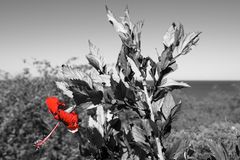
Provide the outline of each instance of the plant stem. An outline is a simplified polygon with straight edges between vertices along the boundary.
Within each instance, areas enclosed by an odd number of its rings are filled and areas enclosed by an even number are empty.
[[[148,94],[147,87],[146,79],[144,79],[143,82],[144,91],[146,98],[146,100],[150,110],[151,118],[152,121],[155,122],[155,119],[154,114],[152,109],[151,100]],[[162,150],[163,147],[162,146],[160,142],[160,139],[157,137],[155,137],[155,141],[157,146],[158,153],[157,155],[160,160],[165,160]]]

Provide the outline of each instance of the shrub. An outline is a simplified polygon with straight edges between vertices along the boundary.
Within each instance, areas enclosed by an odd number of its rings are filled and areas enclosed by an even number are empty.
[[[54,97],[48,97],[46,103],[49,110],[53,115],[55,119],[59,121],[49,135],[59,126],[59,122],[63,122],[69,130],[79,136],[79,145],[81,156],[90,159],[161,159],[159,160],[170,159],[188,158],[188,143],[180,144],[166,148],[164,142],[171,132],[172,124],[176,118],[181,108],[181,100],[176,104],[171,92],[175,89],[179,89],[189,87],[186,83],[180,82],[167,78],[166,76],[177,69],[176,59],[180,56],[186,54],[191,50],[192,46],[196,45],[199,39],[200,32],[184,33],[183,25],[174,23],[170,27],[163,38],[164,49],[156,62],[149,57],[144,57],[141,53],[141,30],[143,26],[143,21],[132,23],[129,16],[129,10],[125,9],[125,14],[121,22],[116,20],[111,10],[106,6],[108,20],[113,26],[122,41],[122,45],[115,68],[108,67],[98,48],[89,41],[90,53],[86,56],[93,69],[88,72],[83,72],[77,68],[72,67],[64,64],[61,69],[62,75],[56,82],[57,87],[62,90],[65,95],[74,100],[75,104],[73,105],[65,103]],[[78,117],[74,110],[79,110],[87,115],[87,123],[80,123],[80,128],[77,121]],[[35,145],[38,149],[47,141],[48,136],[42,140],[37,141]],[[153,83],[148,83],[147,78],[152,78]]]

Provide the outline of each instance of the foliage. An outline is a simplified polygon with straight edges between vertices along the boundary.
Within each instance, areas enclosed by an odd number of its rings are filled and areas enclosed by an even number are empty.
[[[77,159],[78,153],[77,144],[74,139],[67,131],[63,129],[59,129],[56,135],[57,139],[52,139],[48,144],[48,148],[43,148],[37,152],[33,146],[33,142],[40,137],[47,134],[50,130],[54,122],[50,118],[47,113],[48,113],[43,100],[49,95],[56,95],[59,97],[66,99],[66,102],[70,103],[70,101],[62,96],[57,89],[54,84],[54,78],[26,78],[27,75],[22,74],[12,79],[1,80],[0,83],[1,88],[0,93],[0,107],[1,105],[0,116],[1,121],[0,124],[0,134],[1,132],[0,141],[1,145],[0,146],[0,157],[7,160],[16,159],[65,159],[68,157]],[[49,149],[52,152],[48,152]]]
[[[22,74],[10,79],[6,75],[4,80],[0,80],[0,120],[0,145],[0,156],[4,159],[162,159],[198,159],[203,160],[220,159],[239,159],[239,134],[240,128],[238,124],[228,122],[211,124],[214,122],[227,120],[237,122],[239,117],[237,113],[239,104],[239,95],[229,95],[217,92],[212,94],[200,102],[175,90],[189,86],[185,83],[168,79],[166,75],[176,70],[176,58],[189,52],[192,45],[196,44],[200,33],[196,32],[184,34],[182,25],[173,23],[164,36],[164,50],[156,62],[149,57],[144,57],[141,53],[141,29],[144,22],[140,21],[134,24],[130,21],[128,8],[125,12],[124,17],[120,23],[115,19],[112,12],[106,7],[108,19],[113,25],[122,40],[122,46],[115,69],[107,65],[96,46],[89,42],[90,52],[86,57],[92,66],[70,66],[68,62],[64,66],[54,67],[47,61],[35,61],[34,63],[42,77],[33,78],[26,68]],[[38,150],[33,149],[33,142],[49,133],[58,120],[66,125],[65,119],[55,119],[48,113],[48,109],[44,103],[45,99],[53,94],[64,102],[66,107],[73,108],[78,114],[80,128],[73,135],[67,131],[67,127],[58,127],[46,144]],[[61,69],[60,77],[54,77]],[[145,80],[150,77],[152,78],[152,83]],[[181,96],[183,104],[179,100]]]
[[[48,114],[46,105],[44,103],[45,98],[50,95],[55,95],[69,104],[70,102],[67,97],[61,94],[54,83],[55,78],[51,77],[45,78],[30,78],[23,74],[11,79],[0,80],[0,107],[0,125],[1,131],[0,143],[1,150],[0,157],[3,159],[64,159],[79,159],[79,151],[77,141],[78,137],[75,133],[74,137],[65,127],[59,127],[46,144],[41,149],[36,151],[33,146],[33,142],[37,140],[40,137],[47,134],[56,123],[52,119],[50,114]],[[226,92],[213,91],[211,98],[206,97],[205,100],[199,101],[189,95],[184,95],[184,92],[174,92],[174,97],[181,97],[183,102],[182,111],[178,119],[173,125],[171,133],[164,143],[166,147],[170,146],[175,143],[180,139],[188,139],[193,146],[195,159],[204,159],[203,153],[210,153],[210,149],[206,145],[206,141],[210,139],[219,144],[223,143],[227,150],[229,155],[232,155],[233,159],[237,160],[236,144],[238,143],[237,137],[240,131],[239,124],[230,122],[220,122],[226,120],[237,119],[240,115],[228,114],[224,117],[223,114],[229,112],[234,113],[234,109],[229,111],[229,108],[237,108],[239,100],[239,92],[236,92],[236,94],[230,95]],[[81,122],[81,126],[85,124],[87,125],[87,117],[81,111],[81,109],[77,108]],[[210,114],[208,108],[215,108]],[[222,107],[222,112],[216,109]],[[225,104],[225,108],[221,106]],[[193,120],[194,116],[197,120]],[[219,101],[219,103],[213,103]]]
[[[181,100],[176,104],[171,92],[176,89],[191,87],[183,82],[178,82],[168,78],[166,76],[177,69],[176,58],[187,53],[198,43],[200,32],[193,32],[185,34],[182,24],[177,25],[173,22],[163,38],[164,49],[156,62],[149,57],[144,57],[141,53],[141,30],[143,26],[143,21],[139,21],[134,24],[130,19],[128,7],[126,8],[124,16],[121,22],[116,20],[111,10],[106,6],[108,21],[112,24],[122,41],[122,47],[116,64],[116,68],[109,68],[100,53],[98,48],[89,41],[89,46],[90,52],[86,57],[93,68],[88,72],[84,72],[77,68],[72,67],[68,65],[62,65],[61,70],[61,75],[56,82],[57,87],[66,95],[75,102],[76,107],[67,106],[73,108],[68,112],[66,111],[70,109],[60,109],[64,103],[51,99],[53,103],[49,104],[47,100],[48,108],[56,120],[63,122],[69,127],[72,123],[76,124],[76,117],[72,117],[75,108],[80,108],[81,112],[86,113],[88,118],[88,123],[85,125],[80,125],[81,129],[74,127],[74,132],[78,131],[80,144],[79,145],[81,156],[90,159],[158,159],[162,160],[167,159],[176,159],[183,158],[187,159],[188,149],[187,144],[183,145],[180,149],[175,147],[165,148],[163,144],[165,140],[170,134],[172,127],[172,123],[176,120],[181,108]],[[59,122],[45,139],[36,142],[37,149],[44,144],[57,127]],[[152,86],[146,82],[147,77],[151,77],[153,82]],[[61,116],[61,111],[67,115],[65,117]],[[74,118],[74,122],[66,121]],[[176,51],[177,55],[173,56]]]
[[[174,142],[172,141],[177,141],[183,139],[188,139],[189,141],[189,145],[191,146],[191,150],[195,152],[191,156],[195,158],[193,159],[203,160],[210,159],[208,160],[216,159],[220,159],[235,160],[239,159],[239,139],[240,141],[239,137],[240,125],[229,122],[223,122],[219,123],[214,123],[209,126],[201,126],[195,129],[191,130],[181,130],[173,133],[169,138],[166,145],[170,145]]]

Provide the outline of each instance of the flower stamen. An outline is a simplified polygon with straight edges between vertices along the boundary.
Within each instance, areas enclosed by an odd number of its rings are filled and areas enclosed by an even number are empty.
[[[49,138],[52,134],[57,128],[60,124],[60,122],[58,122],[48,135],[42,140],[37,140],[34,144],[34,145],[36,148],[36,150],[40,149],[42,145],[46,144],[45,143]]]

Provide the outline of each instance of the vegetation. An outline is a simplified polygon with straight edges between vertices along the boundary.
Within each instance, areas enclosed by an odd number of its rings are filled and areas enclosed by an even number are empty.
[[[184,33],[182,25],[173,23],[164,36],[164,50],[156,61],[141,54],[141,43],[140,38],[143,21],[133,24],[130,20],[127,8],[122,22],[118,22],[114,17],[112,12],[106,7],[108,19],[118,33],[122,41],[122,46],[116,66],[117,70],[108,66],[104,61],[97,48],[89,41],[90,53],[86,56],[91,66],[76,66],[64,65],[60,67],[52,67],[48,61],[35,61],[34,63],[42,77],[33,78],[26,68],[23,73],[13,78],[9,78],[7,74],[0,82],[0,130],[0,151],[0,156],[4,159],[134,159],[170,159],[187,160],[193,159],[212,160],[219,159],[223,160],[234,159],[239,159],[239,133],[240,129],[238,113],[238,107],[240,103],[239,95],[230,95],[217,92],[200,102],[174,89],[190,87],[185,83],[168,79],[166,75],[176,70],[176,57],[187,54],[198,41],[200,32]],[[50,103],[45,104],[45,100],[51,96],[60,98],[56,111]],[[51,132],[53,127],[55,131],[48,139],[37,141]],[[74,113],[78,118],[78,125],[71,125],[77,121],[70,116]],[[152,78],[152,83],[147,82],[146,78]],[[63,76],[54,77],[57,73]],[[181,98],[182,102],[174,103]],[[37,149],[33,146],[34,141]]]

